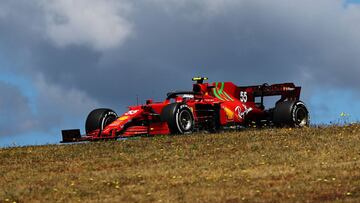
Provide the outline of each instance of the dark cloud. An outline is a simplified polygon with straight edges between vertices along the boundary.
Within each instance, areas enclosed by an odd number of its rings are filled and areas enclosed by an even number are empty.
[[[62,98],[61,109],[69,114],[60,114],[55,110],[47,114],[48,120],[55,119],[52,126],[59,121],[73,116],[71,109],[75,106],[82,109],[76,113],[76,118],[96,105],[109,106],[120,110],[136,101],[136,94],[142,99],[154,97],[160,99],[168,91],[175,89],[190,89],[190,78],[195,75],[206,75],[212,80],[230,80],[242,85],[250,84],[292,81],[304,86],[308,98],[315,87],[341,87],[356,90],[360,84],[358,79],[360,62],[360,28],[357,24],[360,20],[360,7],[355,5],[344,8],[340,1],[318,0],[291,1],[279,0],[269,2],[256,0],[248,1],[216,0],[186,1],[157,0],[149,1],[80,1],[73,5],[66,0],[62,0],[52,4],[45,1],[33,0],[16,3],[5,2],[4,11],[0,11],[0,42],[5,44],[0,51],[11,63],[17,65],[10,71],[30,77],[36,85],[40,75],[41,84],[42,98],[37,102],[50,109],[55,107],[51,104]],[[56,88],[58,94],[67,94],[64,98],[54,95],[54,89],[49,87]],[[77,11],[82,9],[82,2],[87,6],[83,13]],[[85,14],[93,9],[95,15]],[[86,101],[81,105],[76,99]]]
[[[10,136],[23,133],[27,133],[32,131],[39,132],[49,132],[54,125],[59,128],[64,127],[69,127],[86,116],[89,110],[101,106],[93,100],[89,99],[87,95],[82,92],[72,88],[64,89],[63,87],[55,85],[50,85],[44,81],[42,77],[38,76],[34,86],[36,89],[36,100],[35,107],[30,101],[29,97],[24,95],[27,94],[21,90],[19,86],[9,83],[0,81],[0,91],[1,95],[0,102],[0,136]]]
[[[33,114],[29,105],[29,101],[21,92],[16,86],[6,83],[0,81],[0,91],[2,95],[0,99],[0,116],[1,114],[0,121],[0,136],[7,136],[23,132],[29,129],[33,129],[38,125],[37,121],[32,119]]]

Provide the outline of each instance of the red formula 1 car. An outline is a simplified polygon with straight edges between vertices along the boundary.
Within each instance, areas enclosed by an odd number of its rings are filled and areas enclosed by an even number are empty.
[[[243,127],[251,125],[264,126],[280,126],[303,127],[309,125],[309,113],[304,103],[299,100],[301,88],[291,83],[275,84],[271,85],[265,84],[254,86],[237,86],[231,82],[225,82],[203,83],[207,78],[199,77],[192,80],[197,82],[193,86],[192,91],[183,91],[171,92],[167,94],[167,98],[162,102],[154,102],[148,99],[144,105],[130,106],[128,111],[119,117],[112,109],[94,109],[88,116],[86,122],[86,135],[81,135],[79,129],[62,131],[63,142],[92,141],[106,139],[114,139],[133,136],[146,135],[169,134],[188,134],[197,131],[205,130],[206,131],[215,132],[221,129]],[[268,96],[277,96],[281,97],[276,102],[275,107],[266,109],[264,105],[264,97]]]

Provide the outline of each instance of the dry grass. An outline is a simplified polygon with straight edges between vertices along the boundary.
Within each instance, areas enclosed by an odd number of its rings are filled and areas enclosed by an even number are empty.
[[[0,202],[74,202],[78,201],[93,202],[258,202],[294,202],[339,201],[360,202],[360,124],[346,127],[335,127],[300,129],[276,129],[250,130],[218,134],[201,134],[189,136],[160,136],[149,138],[140,138],[124,141],[88,143],[84,144],[40,146],[0,149]]]

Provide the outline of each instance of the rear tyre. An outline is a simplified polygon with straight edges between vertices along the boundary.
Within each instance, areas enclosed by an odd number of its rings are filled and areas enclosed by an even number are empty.
[[[299,101],[284,101],[286,102],[281,102],[277,104],[274,110],[273,119],[274,124],[279,127],[287,126],[294,127],[302,127],[309,126],[310,118],[307,108],[303,102]]]
[[[193,132],[194,128],[194,117],[190,108],[188,105],[179,103],[173,103],[164,107],[161,113],[161,120],[167,122],[167,123],[171,133],[174,134],[188,134]]]
[[[108,125],[117,119],[118,116],[114,110],[108,109],[103,108],[101,109],[96,109],[89,113],[89,114],[86,120],[85,129],[87,134],[95,130],[100,129],[99,134],[100,134],[103,129]]]

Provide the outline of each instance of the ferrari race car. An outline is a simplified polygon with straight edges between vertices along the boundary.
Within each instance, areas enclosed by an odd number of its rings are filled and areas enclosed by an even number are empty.
[[[189,134],[198,131],[203,131],[214,132],[224,129],[252,126],[271,126],[280,127],[284,126],[297,127],[309,126],[309,112],[305,104],[299,100],[301,88],[291,83],[275,84],[271,85],[265,84],[253,86],[237,86],[231,82],[224,82],[204,83],[207,78],[202,77],[192,78],[195,82],[191,91],[177,91],[168,93],[166,99],[162,102],[154,102],[148,99],[144,105],[130,106],[128,111],[119,117],[113,110],[104,108],[94,110],[87,116],[85,127],[86,134],[82,136],[79,129],[65,130],[62,131],[63,142],[90,141],[121,138],[133,136],[146,135],[169,134]],[[279,96],[273,108],[265,108],[264,103],[264,98],[270,96]]]

